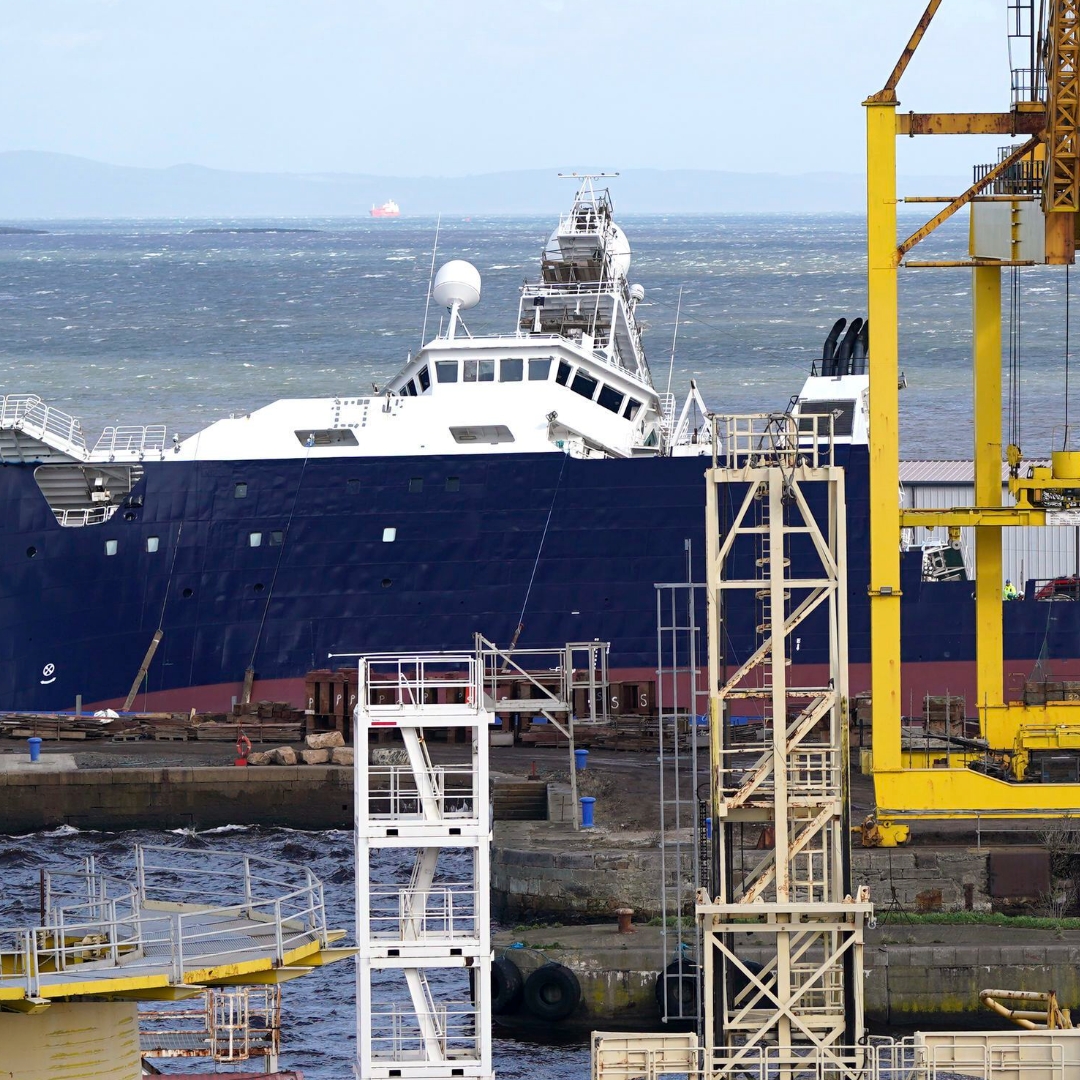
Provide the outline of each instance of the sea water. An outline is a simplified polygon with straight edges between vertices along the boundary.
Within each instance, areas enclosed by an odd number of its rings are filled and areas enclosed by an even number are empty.
[[[282,397],[356,395],[383,386],[424,339],[425,310],[437,220],[404,218],[393,220],[42,222],[42,235],[0,234],[0,393],[36,392],[48,403],[79,417],[91,445],[105,425],[161,423],[184,438],[222,416],[244,413]],[[865,226],[857,215],[631,217],[621,219],[634,251],[630,276],[647,291],[640,311],[654,383],[682,399],[694,378],[714,412],[782,411],[801,385],[834,320],[866,315]],[[965,268],[904,270],[901,274],[902,453],[908,457],[960,457],[971,455],[971,273]],[[1003,271],[1005,366],[1017,352],[1019,400],[1006,415],[1007,436],[1016,431],[1027,456],[1042,456],[1065,439],[1067,382],[1080,382],[1066,361],[1066,306],[1067,273],[1059,267]],[[464,318],[473,334],[514,331],[519,284],[537,276],[540,252],[553,226],[552,218],[457,218],[440,223],[435,265],[456,257],[472,261],[482,274],[482,299]],[[959,215],[914,253],[922,259],[963,259],[967,226]],[[430,305],[426,336],[435,335],[446,313]],[[900,232],[914,230],[919,219],[903,216]]]
[[[193,851],[210,848],[276,859],[310,868],[323,883],[328,927],[348,930],[347,944],[354,943],[354,855],[352,832],[333,830],[318,832],[230,827],[199,833],[188,831],[81,832],[67,827],[24,837],[0,837],[0,928],[28,927],[39,924],[39,870],[79,869],[80,861],[94,855],[99,873],[131,875],[134,844],[179,846]],[[283,986],[281,1069],[301,1069],[308,1080],[351,1080],[356,1049],[355,966],[348,960],[320,968]],[[530,1042],[496,1038],[493,1052],[496,1074],[503,1080],[568,1080],[588,1077],[589,1049],[579,1044],[546,1044],[541,1052]],[[408,869],[395,864],[395,851],[376,855],[375,872],[383,881],[408,881]],[[168,1072],[211,1072],[212,1062],[167,1060],[160,1063]],[[0,1047],[0,1071],[3,1066],[3,1051]],[[438,986],[438,973],[431,980]]]

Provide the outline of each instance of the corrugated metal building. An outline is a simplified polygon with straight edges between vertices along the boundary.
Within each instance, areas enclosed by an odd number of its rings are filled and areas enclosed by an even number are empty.
[[[1042,528],[1003,528],[1003,574],[1022,590],[1029,579],[1045,579],[1069,575],[1080,575],[1080,528],[1071,526],[1050,526]],[[973,465],[970,460],[901,461],[901,507],[941,509],[972,504],[974,500]],[[943,542],[947,539],[944,529],[930,530],[920,528],[904,531],[907,544]],[[962,529],[961,548],[969,575],[974,577],[974,542],[972,529]],[[1002,463],[1003,503],[1011,506],[1014,501],[1007,488],[1008,466]],[[1037,461],[1029,464],[1049,465],[1049,461]]]

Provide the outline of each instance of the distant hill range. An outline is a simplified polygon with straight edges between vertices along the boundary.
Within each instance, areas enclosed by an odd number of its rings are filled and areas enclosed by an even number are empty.
[[[160,169],[114,166],[74,156],[40,152],[0,152],[0,221],[87,218],[262,218],[366,216],[371,206],[392,198],[400,204],[403,215],[550,213],[564,206],[571,194],[569,181],[557,179],[557,169],[515,171],[463,177],[402,177],[347,174],[242,173],[185,165]],[[613,182],[613,193],[619,213],[826,212],[863,213],[865,205],[864,179],[860,174],[818,173],[791,175],[695,170],[630,169]],[[958,192],[970,181],[957,177],[912,177],[902,181],[901,193],[941,194]]]

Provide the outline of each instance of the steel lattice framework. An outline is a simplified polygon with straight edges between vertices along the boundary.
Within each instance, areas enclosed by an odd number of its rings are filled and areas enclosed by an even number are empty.
[[[844,475],[832,455],[828,417],[799,419],[784,414],[715,418],[714,461],[707,480],[709,644],[713,814],[718,823],[717,872],[712,897],[703,889],[696,909],[703,933],[705,982],[714,992],[706,1001],[705,1059],[707,1072],[724,1075],[767,1049],[780,1070],[811,1058],[844,1075],[861,1067],[855,1046],[862,1033],[862,929],[872,905],[850,897],[845,813],[847,664]],[[722,622],[728,596],[750,589],[758,602],[760,646],[730,673],[724,671]],[[788,679],[791,655],[810,615],[826,616],[831,661],[818,686],[795,686]],[[768,939],[760,971],[745,959],[750,937]],[[749,715],[749,723],[731,724],[735,708]]]

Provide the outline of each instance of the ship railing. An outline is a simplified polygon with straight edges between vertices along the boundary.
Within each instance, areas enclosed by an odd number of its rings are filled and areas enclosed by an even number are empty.
[[[10,394],[0,398],[0,429],[23,431],[58,449],[84,459],[88,453],[80,422],[76,417],[48,405],[36,394]]]
[[[59,524],[64,527],[79,527],[91,525],[102,524],[110,520],[119,508],[118,505],[109,504],[96,506],[88,508],[64,509],[55,509],[54,513]]]
[[[474,714],[480,709],[479,678],[476,656],[466,655],[436,654],[401,656],[383,654],[363,657],[360,662],[359,681],[359,700],[367,712],[374,717],[405,712],[429,712]]]
[[[477,1058],[481,1049],[475,1009],[469,1001],[449,1001],[436,1003],[428,1010],[418,1012],[409,1005],[401,1003],[373,1004],[370,1017],[372,1059],[381,1062],[451,1061],[458,1063]]]
[[[429,821],[429,814],[424,810],[429,798],[434,804],[428,808],[441,818],[472,819],[475,815],[476,795],[472,765],[450,766],[434,766],[426,770],[426,782],[430,793],[421,791],[412,768],[407,765],[387,765],[369,767],[369,817],[374,820],[394,820],[403,823]]]
[[[106,426],[93,448],[93,455],[136,455],[141,456],[147,453],[162,453],[165,447],[166,435],[166,425],[145,425],[141,426]]]
[[[43,876],[44,923],[36,927],[0,928],[0,951],[4,956],[0,987],[23,986],[28,997],[39,997],[42,985],[64,979],[73,972],[93,979],[95,971],[120,969],[131,975],[148,970],[166,972],[179,983],[188,969],[270,958],[280,966],[294,948],[328,943],[322,882],[305,868],[301,875],[289,864],[241,853],[212,851],[193,852],[164,847],[138,846],[134,882],[97,873],[90,859],[80,872],[46,872]],[[204,903],[206,895],[224,896],[227,902],[211,907]],[[73,881],[87,898],[74,901]]]
[[[372,937],[394,941],[465,940],[479,940],[480,929],[477,918],[477,892],[470,883],[450,883],[424,890],[401,887],[377,887],[370,891],[370,921]]]
[[[814,468],[830,466],[833,462],[834,416],[823,414],[760,413],[740,415],[716,415],[712,417],[713,433],[713,467],[737,468],[775,466],[786,468],[804,465]]]

